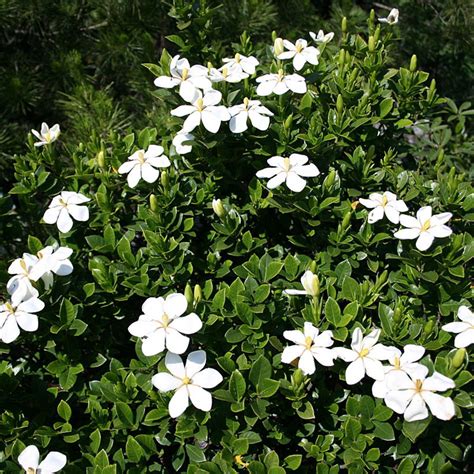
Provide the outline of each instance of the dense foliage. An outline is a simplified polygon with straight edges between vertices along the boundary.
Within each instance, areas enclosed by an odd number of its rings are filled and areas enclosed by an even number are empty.
[[[216,473],[455,472],[472,470],[472,349],[454,347],[454,336],[441,327],[456,320],[459,306],[469,306],[473,244],[470,229],[474,197],[468,174],[472,144],[466,130],[471,106],[443,98],[429,74],[418,68],[416,56],[394,67],[396,26],[377,24],[374,14],[353,26],[344,18],[331,42],[315,44],[321,52],[318,65],[307,64],[297,73],[305,78],[307,91],[258,96],[256,78],[282,70],[287,76],[295,73],[292,61],[274,58],[273,39],[264,23],[240,23],[229,14],[224,24],[235,36],[226,43],[218,28],[212,38],[216,6],[175,1],[170,12],[180,31],[166,38],[169,46],[191,62],[220,67],[223,59],[237,53],[258,58],[257,73],[236,83],[214,82],[213,87],[222,93],[221,107],[241,105],[246,97],[260,101],[272,114],[269,126],[233,133],[224,119],[217,134],[200,125],[193,130],[185,153],[173,140],[186,119],[170,112],[186,103],[175,89],[154,88],[149,76],[169,76],[172,57],[165,48],[158,63],[154,58],[154,37],[132,25],[136,15],[158,34],[168,23],[165,3],[155,10],[145,2],[102,2],[86,10],[88,15],[107,12],[112,30],[102,28],[103,15],[88,24],[90,40],[103,49],[89,72],[75,46],[58,59],[58,78],[68,81],[76,70],[79,78],[68,96],[54,97],[64,85],[51,84],[51,95],[39,96],[39,101],[57,101],[64,117],[59,138],[44,146],[33,146],[37,139],[30,133],[19,153],[6,162],[8,195],[0,197],[0,271],[4,300],[11,263],[25,252],[35,255],[48,245],[72,248],[72,272],[53,275],[52,286],[39,279],[32,283],[45,307],[38,311],[39,327],[0,344],[1,472],[18,472],[18,457],[25,447],[34,443],[42,454],[52,450],[67,454],[66,473],[124,473],[163,472]],[[305,322],[332,333],[335,347],[350,348],[353,334],[381,329],[380,343],[402,349],[410,343],[426,348],[420,364],[453,380],[456,386],[441,394],[454,400],[456,414],[447,422],[433,416],[410,422],[373,394],[370,377],[348,385],[345,359],[334,356],[334,366],[317,365],[313,375],[280,360],[289,343],[283,332],[303,329]],[[141,339],[130,335],[129,328],[140,317],[145,299],[183,293],[189,303],[185,314],[196,313],[203,327],[192,333],[183,360],[193,351],[206,351],[206,366],[217,370],[224,380],[210,390],[214,402],[209,412],[190,406],[182,416],[170,417],[168,405],[173,393],[156,390],[151,377],[169,370],[165,351],[145,357]],[[423,206],[432,206],[433,214],[452,213],[449,236],[438,238],[425,250],[418,250],[414,240],[400,240],[393,234],[402,227],[385,218],[371,224],[362,199],[387,191],[397,194],[413,216]],[[294,153],[306,155],[321,173],[308,178],[302,192],[294,192],[283,183],[271,190],[268,179],[255,177],[273,155],[288,157]],[[159,178],[130,187],[122,167],[129,156],[152,145],[162,146],[171,166],[160,165]],[[73,220],[71,231],[61,233],[45,212],[62,190],[87,196],[88,219]],[[41,102],[29,102],[39,91],[20,85],[15,93],[2,90],[2,99],[20,108],[18,118],[34,108],[36,130],[42,121],[57,122],[53,106],[42,115]],[[60,2],[61,8],[51,13],[61,28],[82,29],[63,18],[83,18],[82,3]],[[308,269],[315,275],[313,294],[290,296],[283,291],[301,288],[300,279]],[[316,28],[302,22],[280,34],[294,42]],[[250,12],[260,9],[277,17],[276,2],[245,2]],[[130,11],[131,27],[113,22],[115,8]],[[239,28],[257,32],[254,40]],[[123,31],[122,44],[117,43],[117,31]]]

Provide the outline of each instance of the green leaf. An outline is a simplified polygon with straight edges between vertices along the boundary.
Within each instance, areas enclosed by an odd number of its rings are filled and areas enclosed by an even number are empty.
[[[123,425],[129,427],[133,426],[134,419],[132,410],[131,409],[128,404],[127,404],[123,402],[116,402],[115,406],[117,413],[118,418],[119,418]]]
[[[281,384],[279,383],[281,382],[267,378],[262,380],[261,380],[258,385],[258,395],[263,398],[267,398],[273,396],[276,392]]]
[[[126,453],[128,458],[131,462],[135,463],[139,462],[141,458],[144,454],[143,448],[140,445],[133,437],[129,435],[126,442]]]
[[[64,420],[68,422],[71,417],[72,413],[72,411],[69,405],[66,401],[62,400],[61,400],[57,408],[58,415]]]
[[[127,263],[132,266],[135,265],[135,258],[131,250],[130,242],[128,240],[124,235],[120,240],[117,246],[117,252],[120,258]]]
[[[206,458],[203,450],[198,447],[193,445],[187,444],[185,448],[190,462],[194,462],[198,463],[206,461]]]
[[[394,100],[390,98],[386,98],[380,103],[380,107],[379,116],[382,118],[386,116],[392,109],[394,102]]]
[[[99,429],[98,428],[92,432],[89,437],[91,441],[90,446],[91,450],[93,453],[97,453],[100,447],[101,441],[101,433]]]
[[[244,438],[240,438],[236,440],[235,440],[232,445],[234,457],[236,455],[243,455],[247,453],[249,448],[249,440]]]
[[[409,458],[404,458],[400,463],[397,470],[397,474],[411,474],[414,470],[415,467],[413,463]]]
[[[438,443],[441,449],[445,455],[451,459],[458,461],[462,461],[463,454],[462,450],[455,444],[445,439],[440,439]]]
[[[253,364],[251,369],[249,373],[249,379],[255,387],[258,387],[264,379],[271,377],[272,371],[271,363],[262,355],[260,355]]]
[[[285,458],[284,461],[286,465],[287,468],[291,470],[296,470],[300,467],[302,460],[302,455],[300,454],[293,454],[295,455],[290,455]]]
[[[235,401],[239,402],[245,393],[246,388],[246,384],[245,380],[243,376],[239,370],[234,370],[230,378],[229,383],[229,390],[231,394]]]
[[[393,428],[391,424],[389,423],[382,422],[376,421],[374,420],[373,422],[375,426],[374,432],[374,436],[386,441],[393,441],[395,440],[395,436]]]
[[[328,321],[337,327],[340,321],[341,317],[341,313],[340,308],[338,304],[332,297],[328,297],[327,301],[326,302],[324,311],[327,319]]]
[[[413,442],[415,442],[418,437],[425,431],[428,426],[430,422],[430,417],[423,420],[411,422],[404,421],[402,427],[402,431],[405,436]]]

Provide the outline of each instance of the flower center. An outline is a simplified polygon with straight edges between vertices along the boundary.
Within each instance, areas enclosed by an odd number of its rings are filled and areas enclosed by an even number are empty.
[[[66,208],[67,207],[67,203],[61,198],[59,200],[59,205]]]
[[[12,305],[8,302],[6,302],[5,305],[6,308],[9,313],[14,314],[15,312],[15,311]]]
[[[424,231],[427,231],[431,226],[430,219],[429,219],[425,221],[422,226],[421,229],[422,233]]]
[[[222,74],[224,78],[227,78],[228,76],[228,69],[227,67],[223,67],[222,70]]]
[[[162,327],[164,328],[168,327],[170,319],[169,317],[165,312],[162,317]]]
[[[196,102],[196,107],[199,112],[201,112],[204,108],[203,100],[202,98],[198,98]]]
[[[35,468],[29,467],[27,470],[27,474],[36,474],[36,472],[37,472]]]
[[[423,381],[419,379],[418,378],[415,382],[415,390],[418,394],[419,393],[422,391],[423,384]]]
[[[184,81],[188,78],[189,74],[189,70],[187,68],[183,68],[182,73],[182,80]]]
[[[145,155],[143,150],[139,150],[141,151],[138,151],[137,158],[139,162],[139,163],[143,165],[145,162]]]
[[[289,172],[291,168],[291,166],[290,159],[286,157],[282,160],[284,160],[283,165],[284,170],[287,172]]]
[[[386,206],[388,202],[388,198],[384,195],[382,198],[382,207],[385,207]]]
[[[278,75],[277,81],[281,83],[284,78],[284,73],[283,69],[279,69],[278,74]]]
[[[296,50],[297,53],[301,53],[301,52],[304,48],[302,43],[297,42],[295,46]]]
[[[239,53],[236,53],[235,56],[235,61],[236,63],[240,63],[241,59],[241,57]]]
[[[369,353],[370,352],[368,348],[365,348],[360,351],[359,356],[362,358],[366,357]]]
[[[305,346],[307,350],[310,350],[313,344],[313,338],[309,336],[308,335],[305,339]]]
[[[399,357],[395,357],[394,364],[394,368],[398,370],[401,368],[400,361]]]
[[[248,110],[249,102],[249,100],[246,96],[243,101],[244,105],[246,110]]]
[[[51,134],[49,131],[47,132],[43,135],[43,137],[46,142],[50,142],[52,139]]]
[[[191,383],[192,381],[189,377],[185,376],[182,380],[183,385],[187,385]]]
[[[24,260],[25,259],[21,259],[20,261],[20,265],[22,269],[23,270],[25,275],[28,275],[28,271],[27,266]]]

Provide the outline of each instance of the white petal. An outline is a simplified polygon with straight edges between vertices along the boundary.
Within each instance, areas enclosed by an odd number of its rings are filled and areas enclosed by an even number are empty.
[[[474,315],[470,309],[467,306],[463,305],[459,307],[457,315],[460,320],[463,321],[467,322],[472,325],[474,325]]]
[[[15,316],[8,316],[0,331],[1,338],[7,345],[17,339],[20,334],[20,330],[17,324]]]
[[[400,362],[403,364],[408,363],[415,362],[421,359],[425,353],[425,349],[423,346],[410,344],[404,346],[403,351],[404,351],[400,358]]]
[[[67,461],[67,457],[63,454],[55,451],[51,451],[46,457],[39,465],[38,467],[41,473],[46,473],[47,471],[53,473],[60,471],[65,466]]]
[[[221,120],[220,119],[217,115],[212,112],[208,110],[204,110],[202,113],[202,121],[203,125],[209,132],[213,133],[217,133],[219,129],[221,124]]]
[[[421,227],[417,219],[412,216],[406,215],[401,215],[400,218],[400,224],[405,227],[416,229],[418,229],[419,232]]]
[[[37,315],[28,313],[20,313],[16,312],[16,321],[20,328],[28,332],[32,332],[37,331],[38,327],[38,319]]]
[[[471,328],[457,335],[454,342],[455,347],[460,348],[464,348],[474,343],[474,328],[471,327]]]
[[[165,329],[158,329],[153,333],[145,339],[143,339],[141,349],[144,355],[148,357],[158,354],[164,351],[165,347]]]
[[[152,383],[159,391],[164,392],[175,390],[182,385],[182,379],[177,378],[170,374],[165,372],[156,374],[152,378]]]
[[[270,178],[281,172],[279,168],[272,167],[268,167],[258,171],[256,174],[257,177],[262,178]]]
[[[163,154],[164,150],[163,146],[157,145],[149,145],[148,149],[147,150],[144,155],[147,160],[151,158],[154,158],[159,156]]]
[[[179,355],[168,352],[165,358],[165,365],[171,374],[178,378],[183,379],[186,375],[185,368],[182,359]]]
[[[183,124],[182,130],[186,132],[190,132],[200,124],[201,120],[201,113],[197,111],[193,111],[187,118]]]
[[[305,350],[301,356],[299,360],[298,367],[302,370],[304,374],[309,375],[313,374],[315,372],[316,368],[313,355],[310,351],[306,350]]]
[[[399,223],[400,216],[400,212],[396,209],[393,207],[389,205],[388,204],[385,208],[385,214],[390,222],[397,224]]]
[[[404,416],[405,420],[409,422],[422,420],[428,417],[428,411],[425,403],[422,397],[418,393],[413,396],[405,411]]]
[[[394,237],[403,240],[409,240],[416,239],[420,234],[420,230],[417,228],[408,228],[406,229],[402,229],[394,233]],[[400,216],[400,221],[403,216],[404,215]]]
[[[45,223],[49,224],[53,224],[57,222],[58,218],[59,215],[62,209],[63,208],[57,207],[53,207],[55,208],[50,208],[46,210],[43,216],[43,219]]]
[[[284,331],[283,336],[286,339],[297,344],[305,345],[305,337],[303,333],[301,331],[297,330],[287,330],[289,331]]]
[[[18,462],[26,472],[30,468],[37,469],[39,464],[40,453],[37,447],[33,445],[30,445],[24,449],[21,453],[18,458]]]
[[[128,328],[129,333],[133,336],[140,337],[144,337],[150,335],[155,331],[157,327],[156,322],[152,321],[148,321],[138,320],[131,324]],[[162,329],[158,329],[158,331],[165,331]]]
[[[365,207],[371,209],[376,207],[379,206],[379,202],[374,201],[374,200],[362,198],[359,198],[359,202]]]
[[[171,115],[179,117],[181,117],[189,115],[196,111],[195,107],[191,105],[181,105],[171,111]]]
[[[267,182],[267,186],[269,189],[273,189],[277,187],[283,183],[286,179],[286,173],[284,172],[280,172],[277,174]]]
[[[147,162],[142,165],[141,170],[142,177],[145,181],[149,183],[153,183],[158,179],[159,175],[159,171],[153,167]]]
[[[206,361],[206,354],[204,350],[199,350],[190,353],[187,358],[185,370],[186,370],[186,375],[191,379],[195,374],[203,369],[205,365]]]
[[[301,192],[304,188],[306,185],[306,180],[303,179],[299,176],[293,171],[289,171],[286,177],[286,184],[290,190],[294,191],[295,192]],[[269,184],[268,185],[270,188]]]
[[[175,318],[184,314],[187,308],[188,304],[186,299],[184,295],[180,293],[174,293],[167,296],[164,303],[164,312],[170,316],[171,318]]]
[[[252,110],[250,111],[249,112],[249,117],[251,122],[253,126],[259,130],[263,131],[268,129],[270,122],[270,118],[267,116],[261,114],[253,110]]]
[[[384,400],[387,406],[397,413],[400,414],[404,413],[407,407],[415,392],[412,390],[395,390],[393,391],[389,391],[385,396]]]
[[[379,398],[384,398],[388,392],[388,389],[386,385],[385,380],[375,380],[372,386],[372,393],[374,397]]]
[[[199,331],[202,327],[202,322],[198,315],[194,313],[190,313],[189,315],[182,317],[177,318],[172,321],[169,326],[170,327],[184,334],[193,334]]]
[[[247,125],[247,121],[248,113],[244,111],[239,113],[231,118],[229,125],[229,127],[232,133],[241,133],[246,130],[247,130],[248,126]]]
[[[62,208],[59,214],[57,222],[57,226],[60,232],[65,233],[70,231],[73,225],[73,222],[71,218],[67,209],[66,208]]]
[[[334,349],[333,349],[336,355],[336,357],[340,358],[346,362],[351,362],[355,361],[358,357],[358,353],[352,350],[346,348],[338,347]]]
[[[435,225],[437,226],[432,226],[428,231],[429,233],[435,237],[440,238],[444,238],[450,236],[452,233],[452,229],[445,225]]]
[[[433,415],[439,419],[444,420],[449,420],[454,417],[455,413],[455,407],[454,403],[452,399],[448,397],[444,397],[440,395],[429,392],[422,392],[423,399],[429,407]]]
[[[175,418],[179,416],[185,411],[189,404],[188,393],[186,386],[181,386],[175,393],[169,403],[168,407],[170,416],[173,418]]]
[[[299,53],[296,53],[293,59],[293,68],[294,66],[295,70],[300,71],[304,66],[306,62],[306,58],[303,54]]]
[[[442,326],[442,330],[453,333],[460,333],[469,329],[472,326],[468,323],[462,322],[453,322]]]
[[[363,360],[366,372],[368,376],[375,380],[383,380],[385,376],[385,371],[382,363],[378,360],[373,359],[369,357],[365,357]]]
[[[357,358],[355,361],[350,364],[346,369],[345,376],[347,384],[352,385],[357,383],[364,377],[365,373],[365,367],[363,362],[361,358]]]
[[[179,332],[169,327],[166,331],[166,348],[170,351],[176,354],[182,354],[187,350],[190,341],[189,337],[183,335]]]
[[[45,306],[44,302],[39,299],[35,297],[32,297],[20,303],[17,308],[17,311],[26,312],[35,312],[43,310]]]
[[[455,384],[453,380],[435,371],[430,377],[426,378],[423,383],[423,390],[434,391],[445,391],[455,387]]]
[[[154,84],[156,87],[165,88],[172,88],[179,84],[180,82],[178,79],[166,76],[160,76],[154,80]]]
[[[196,98],[197,89],[196,88],[194,84],[189,80],[185,80],[187,81],[182,81],[180,87],[179,91],[179,95],[186,101],[189,102],[193,102]]]
[[[382,219],[384,215],[384,208],[381,206],[377,206],[371,211],[370,212],[368,216],[368,222],[372,224]]]
[[[416,246],[418,250],[423,251],[427,250],[432,244],[434,240],[434,236],[432,235],[428,232],[422,232],[418,238],[416,242]]]
[[[210,393],[202,388],[196,385],[190,384],[188,387],[189,396],[193,405],[197,408],[203,411],[210,411],[212,407],[212,397]]]
[[[283,293],[289,295],[306,295],[309,293],[305,290],[287,289],[288,290],[284,290]]]
[[[299,175],[305,177],[315,177],[319,175],[320,173],[318,168],[314,164],[310,163],[311,164],[300,166],[295,166],[292,168],[292,172],[293,171]]]
[[[369,355],[372,359],[383,360],[388,360],[392,357],[394,353],[398,352],[397,348],[392,347],[388,347],[382,344],[375,344],[370,351],[370,355]]]
[[[203,388],[214,388],[223,381],[222,375],[216,370],[212,368],[206,368],[201,371],[195,374],[192,378],[192,384],[197,385]]]
[[[317,347],[319,348],[313,349],[312,348],[311,352],[315,358],[321,365],[326,366],[333,366],[334,364],[334,359],[336,356],[335,352],[331,349],[326,348],[322,347]]]
[[[360,328],[358,327],[356,328],[355,328],[352,334],[351,345],[351,347],[354,351],[359,352],[362,350],[363,334]]]
[[[276,78],[275,80],[270,80],[262,82],[259,84],[256,90],[256,94],[260,96],[267,96],[271,94],[274,90],[277,84]]]
[[[139,165],[135,165],[128,175],[127,178],[128,185],[132,188],[136,187],[141,178],[141,166]]]
[[[292,362],[301,356],[305,350],[305,347],[301,345],[291,345],[293,346],[289,346],[284,349],[281,357],[281,361],[288,364]]]
[[[120,174],[124,174],[129,173],[136,165],[137,167],[137,162],[134,160],[129,160],[125,162],[121,164],[121,165],[118,169],[118,173]]]
[[[89,218],[89,210],[86,206],[82,206],[73,204],[72,205],[68,205],[68,209],[69,213],[75,220],[80,221],[87,221]]]
[[[452,213],[446,212],[444,213],[438,214],[434,216],[433,215],[433,219],[438,225],[442,225],[449,221],[452,217]]]
[[[431,218],[432,214],[432,210],[431,206],[425,206],[420,208],[417,212],[416,216],[418,221],[420,225],[422,225]]]

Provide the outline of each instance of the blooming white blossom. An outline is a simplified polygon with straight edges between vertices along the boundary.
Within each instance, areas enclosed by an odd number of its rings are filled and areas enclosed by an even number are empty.
[[[177,55],[172,58],[170,65],[170,71],[171,77],[163,76],[156,78],[154,82],[155,86],[162,88],[173,88],[178,85],[180,86],[179,93],[182,98],[188,102],[192,100],[198,89],[208,89],[212,87],[212,85],[207,76],[208,73],[207,68],[201,65],[195,65],[191,67],[189,61],[183,57],[181,60],[179,55]]]
[[[32,297],[27,300],[21,302],[17,305],[13,304],[13,302],[7,302],[1,305],[0,306],[0,340],[7,344],[13,342],[20,334],[20,328],[28,332],[35,332],[38,328],[38,317],[35,313],[42,310],[45,306],[42,301],[35,297]]]
[[[228,109],[231,117],[229,125],[230,130],[234,133],[240,133],[248,129],[247,123],[249,119],[253,126],[259,130],[267,130],[270,123],[270,117],[274,115],[269,109],[262,105],[260,101],[256,100],[249,100],[248,98],[244,98],[243,104],[233,106]]]
[[[56,141],[60,134],[60,128],[59,124],[55,124],[51,129],[47,124],[43,122],[41,127],[41,131],[39,132],[35,130],[31,130],[32,134],[40,140],[33,145],[36,147],[38,147],[46,145]]]
[[[446,237],[452,234],[452,230],[448,226],[444,225],[453,215],[449,212],[433,215],[431,206],[426,206],[420,208],[417,212],[416,218],[411,216],[405,215],[400,215],[400,224],[406,228],[395,232],[394,236],[399,239],[405,240],[417,239],[416,243],[416,247],[421,251],[427,250],[432,244],[435,237],[438,238]]]
[[[202,122],[203,126],[211,133],[217,133],[220,127],[222,121],[226,121],[230,119],[230,115],[226,107],[217,105],[222,98],[222,94],[216,90],[208,90],[203,94],[199,91],[191,100],[192,105],[182,105],[172,110],[170,114],[180,117],[188,116],[185,121],[182,128],[183,132],[191,132]]]
[[[259,61],[255,57],[251,56],[247,57],[238,53],[232,58],[224,58],[223,61],[227,66],[231,67],[234,65],[239,65],[245,73],[251,75],[255,73],[255,69],[258,64],[259,66]]]
[[[326,43],[330,42],[333,38],[335,33],[331,32],[324,34],[323,30],[319,30],[317,35],[313,32],[309,33],[311,37],[315,42],[320,43]]]
[[[257,172],[256,176],[260,178],[271,178],[267,184],[268,189],[273,189],[277,187],[285,181],[288,188],[295,192],[301,192],[304,188],[307,182],[301,177],[317,177],[320,173],[315,164],[304,164],[308,162],[308,157],[304,155],[292,153],[289,158],[278,156],[272,157],[266,161],[271,167],[265,168]]]
[[[194,135],[181,130],[175,136],[172,141],[177,153],[181,155],[187,154],[192,151],[192,145],[184,143],[194,140]]]
[[[317,296],[319,293],[319,280],[318,276],[314,274],[308,269],[301,278],[301,283],[303,286],[304,290],[291,289],[287,289],[282,292],[288,295],[302,295]]]
[[[460,348],[464,348],[474,343],[474,316],[472,312],[468,307],[463,305],[459,307],[457,315],[461,322],[453,322],[442,326],[442,329],[447,332],[456,333],[457,335],[454,342],[455,347]]]
[[[350,363],[345,372],[346,384],[353,385],[360,381],[366,374],[375,380],[383,380],[385,375],[385,371],[381,361],[389,359],[393,353],[393,348],[387,347],[382,344],[377,344],[380,334],[380,329],[374,329],[368,336],[364,337],[360,328],[356,328],[353,332],[352,336],[351,349],[343,348],[336,348],[337,356],[345,361]]]
[[[306,83],[304,77],[296,74],[285,75],[281,68],[278,73],[267,74],[259,77],[255,80],[259,83],[256,90],[257,95],[262,96],[267,96],[273,93],[281,95],[290,90],[296,93],[303,94],[307,91]]]
[[[454,403],[451,398],[439,395],[433,392],[441,392],[455,387],[454,381],[443,375],[435,371],[432,376],[427,377],[428,369],[420,364],[416,372],[408,373],[401,371],[394,373],[389,382],[389,391],[386,395],[384,400],[388,407],[400,414],[404,413],[404,419],[409,422],[421,420],[428,417],[428,412],[427,405],[434,416],[442,420],[450,420],[455,414],[455,408]]]
[[[391,25],[398,23],[399,17],[399,10],[395,8],[393,8],[390,12],[388,16],[385,18],[378,18],[379,22],[383,23],[387,23]]]
[[[402,371],[408,373],[413,373],[419,369],[420,364],[416,363],[423,357],[426,349],[422,346],[409,344],[404,346],[403,353],[397,348],[392,348],[393,353],[388,360],[390,365],[384,367],[385,375],[383,380],[376,380],[373,384],[372,389],[372,393],[375,397],[384,398],[388,390],[389,382],[391,376],[398,371]]]
[[[26,253],[24,253],[22,257],[14,260],[8,268],[8,273],[14,275],[14,276],[9,279],[7,283],[7,290],[11,297],[13,305],[18,305],[20,302],[30,298],[39,296],[37,289],[33,286],[32,281],[35,281],[32,275],[33,268],[38,263],[38,258],[33,255]]]
[[[294,44],[287,40],[283,40],[284,47],[288,50],[281,53],[276,57],[279,59],[293,59],[293,67],[298,71],[302,69],[307,62],[313,65],[317,65],[320,52],[316,47],[307,45],[307,41],[303,39],[298,39],[295,44]]]
[[[59,231],[64,233],[70,231],[73,225],[73,221],[72,218],[78,221],[87,221],[89,218],[89,211],[87,207],[80,204],[90,201],[90,199],[79,193],[67,191],[62,191],[59,195],[54,197],[48,208],[43,216],[43,220],[48,224],[57,224]]]
[[[128,161],[122,163],[118,170],[119,174],[124,174],[128,173],[127,180],[130,187],[134,188],[138,183],[142,179],[149,183],[155,182],[159,176],[159,170],[156,168],[164,168],[169,167],[171,163],[167,156],[163,154],[164,152],[164,147],[157,145],[150,145],[146,152],[143,150],[138,150],[128,157]]]
[[[248,78],[250,75],[244,72],[241,66],[237,64],[231,65],[225,65],[219,69],[211,68],[209,75],[210,80],[213,82],[220,82],[237,83],[244,79]]]
[[[332,331],[328,330],[319,333],[319,329],[314,327],[311,322],[305,322],[303,331],[296,330],[284,331],[283,337],[290,341],[295,343],[295,345],[287,346],[282,353],[281,361],[284,363],[290,363],[299,357],[298,366],[306,375],[313,374],[316,370],[314,359],[324,366],[334,366],[334,358],[338,356],[329,347],[333,345],[332,335]]]
[[[182,358],[178,355],[168,352],[165,358],[165,365],[170,373],[162,372],[153,376],[152,382],[155,387],[162,392],[176,390],[168,405],[169,413],[173,419],[181,415],[189,405],[189,400],[197,408],[203,411],[210,411],[212,407],[212,396],[206,389],[213,388],[222,382],[223,378],[217,370],[210,368],[203,369],[206,363],[206,355],[205,351],[199,350],[190,353],[187,358],[185,366],[183,363]]]
[[[407,212],[408,208],[403,200],[397,200],[397,195],[387,191],[382,194],[378,193],[372,193],[369,195],[369,199],[360,198],[359,202],[367,208],[372,209],[369,214],[368,221],[371,224],[383,219],[384,215],[394,224],[398,224],[400,219],[400,213]]]
[[[18,462],[25,471],[26,474],[47,474],[59,472],[67,464],[67,457],[62,453],[54,451],[48,453],[44,460],[40,462],[40,454],[38,448],[33,445],[29,445],[21,452],[18,458]]]
[[[128,329],[130,333],[134,336],[142,338],[142,351],[144,355],[151,356],[163,352],[166,348],[170,351],[176,354],[182,354],[187,350],[190,339],[182,334],[193,334],[200,330],[202,326],[202,321],[195,313],[191,313],[186,316],[182,317],[186,310],[188,305],[187,301],[184,295],[179,293],[173,293],[164,298],[149,298],[143,303],[142,308],[143,314],[139,318],[139,320],[131,324]]]
[[[30,276],[33,281],[37,281],[40,277],[43,281],[47,289],[53,284],[53,274],[60,276],[66,276],[72,273],[73,269],[73,265],[69,259],[73,252],[73,250],[67,247],[54,248],[53,246],[48,246],[37,252],[36,257],[37,261],[30,272]],[[34,257],[31,254],[30,257]]]

